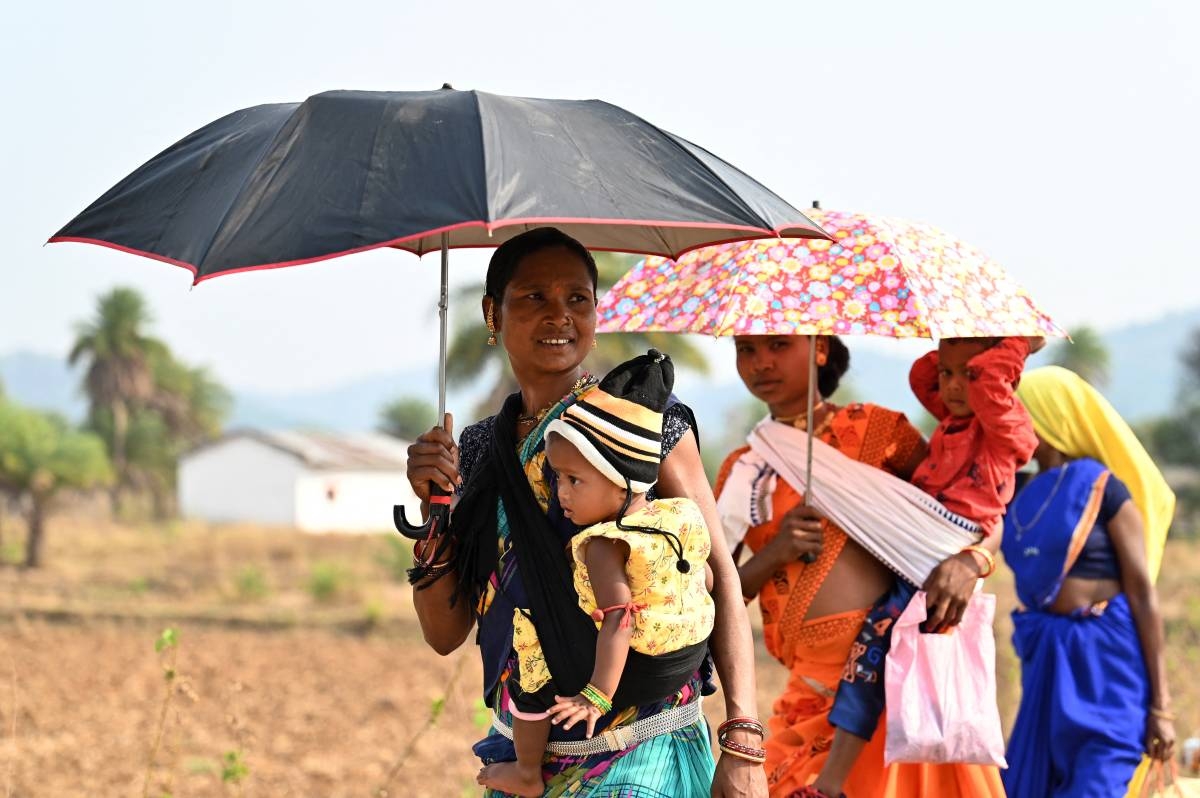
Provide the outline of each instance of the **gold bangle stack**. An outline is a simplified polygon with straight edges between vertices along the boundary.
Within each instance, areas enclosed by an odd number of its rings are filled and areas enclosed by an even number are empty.
[[[975,544],[966,547],[962,549],[961,553],[969,553],[978,554],[984,558],[986,565],[985,570],[981,571],[979,578],[986,578],[992,574],[996,568],[996,564],[995,559],[992,553],[982,546]]]

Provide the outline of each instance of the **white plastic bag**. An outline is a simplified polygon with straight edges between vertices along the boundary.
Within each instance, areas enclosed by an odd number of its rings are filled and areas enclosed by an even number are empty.
[[[970,763],[1007,767],[1004,742],[996,698],[994,619],[995,595],[977,592],[972,596],[961,623],[946,634],[923,634],[918,627],[926,618],[926,594],[919,590],[895,624],[885,667],[887,726],[885,762]]]

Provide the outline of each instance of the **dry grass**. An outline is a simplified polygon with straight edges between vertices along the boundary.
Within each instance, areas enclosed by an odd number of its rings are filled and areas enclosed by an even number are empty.
[[[393,579],[397,554],[380,536],[312,536],[287,530],[178,524],[138,527],[64,518],[52,521],[46,569],[33,573],[0,566],[0,780],[5,796],[140,795],[167,685],[153,642],[165,625],[179,629],[178,662],[160,750],[151,767],[150,796],[369,796],[388,783],[390,796],[476,795],[470,743],[482,736],[485,719],[478,709],[479,664],[471,647],[441,659],[420,642],[408,587]],[[1168,630],[1169,662],[1181,737],[1200,732],[1200,691],[1189,677],[1200,670],[1200,598],[1190,587],[1200,570],[1200,544],[1172,542],[1159,586]],[[1003,568],[989,586],[1000,598],[997,627],[1000,704],[1007,729],[1019,695],[1019,669],[1009,644],[1012,586]],[[760,709],[765,714],[785,682],[786,673],[758,647]],[[237,752],[249,771],[241,779],[221,779],[228,753]],[[314,572],[333,573],[333,592],[313,589]],[[427,723],[438,700],[446,703],[435,724]],[[706,706],[719,715],[719,695]]]
[[[182,628],[174,700],[166,721],[163,745],[153,767],[149,794],[185,796],[367,796],[385,782],[399,752],[422,723],[433,701],[443,697],[448,662],[408,640],[353,636],[315,629],[269,632]],[[152,648],[158,628],[144,623],[101,622],[83,627],[34,622],[0,627],[0,633],[10,644],[17,671],[16,742],[6,738],[0,756],[14,765],[14,796],[140,795],[162,702],[163,674]],[[465,744],[481,736],[472,719],[479,674],[471,651],[463,650],[466,674],[453,689],[440,724],[420,735],[393,783],[393,796],[452,796],[471,785],[475,768]],[[242,786],[221,780],[223,759],[231,751],[240,752],[249,771]],[[6,721],[14,709],[6,700],[2,708]]]

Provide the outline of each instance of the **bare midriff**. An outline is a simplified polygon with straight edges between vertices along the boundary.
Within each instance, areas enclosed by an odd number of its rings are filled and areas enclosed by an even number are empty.
[[[1120,581],[1115,579],[1093,579],[1070,577],[1066,578],[1058,595],[1048,611],[1055,614],[1068,615],[1080,611],[1086,611],[1117,596],[1122,590]]]
[[[806,620],[869,607],[890,588],[895,577],[892,572],[856,543],[848,539],[812,600],[805,616]]]

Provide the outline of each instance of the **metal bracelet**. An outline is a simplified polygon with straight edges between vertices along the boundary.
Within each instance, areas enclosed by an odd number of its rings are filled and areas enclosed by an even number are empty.
[[[602,753],[622,751],[658,736],[682,729],[699,722],[702,716],[701,700],[697,700],[666,710],[624,726],[614,727],[587,740],[579,741],[549,742],[546,748],[547,753],[558,756],[589,756]],[[503,722],[493,711],[492,727],[500,734],[511,740],[513,736],[512,727]]]

